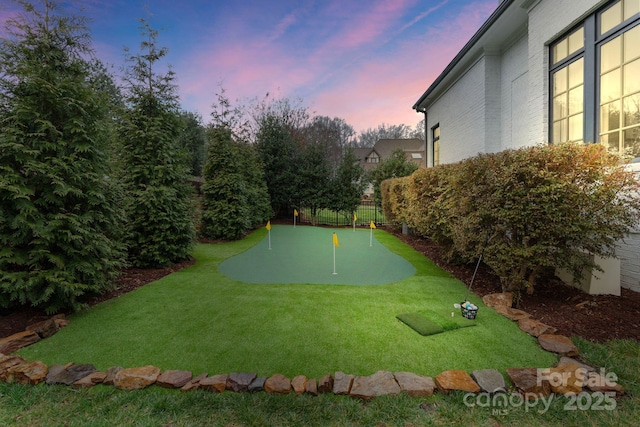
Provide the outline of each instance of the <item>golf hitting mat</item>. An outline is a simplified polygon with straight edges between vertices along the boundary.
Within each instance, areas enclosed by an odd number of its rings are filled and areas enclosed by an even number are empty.
[[[274,225],[271,229],[269,235],[249,249],[222,262],[218,268],[221,273],[235,280],[247,283],[276,284],[288,284],[292,283],[309,284],[378,285],[397,282],[414,275],[416,271],[412,264],[402,257],[392,252],[376,239],[376,233],[385,232],[380,230],[373,230],[373,236],[370,229],[329,228],[306,226]],[[338,241],[338,247],[334,246],[333,233]]]
[[[401,321],[421,335],[426,336],[437,334],[444,332],[466,327],[475,326],[474,322],[469,320],[460,318],[460,320],[453,319],[445,321],[442,321],[437,324],[423,316],[421,313],[404,313],[396,316],[397,319]]]

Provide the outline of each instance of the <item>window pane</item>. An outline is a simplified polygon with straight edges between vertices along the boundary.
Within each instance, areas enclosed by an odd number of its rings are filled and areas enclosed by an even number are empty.
[[[601,49],[601,74],[612,69],[620,66],[622,61],[621,54],[621,44],[622,42],[621,37],[618,37],[603,45]]]
[[[553,110],[554,108],[553,119],[556,120],[568,116],[568,111],[567,92],[553,98]]]
[[[569,55],[583,48],[584,46],[584,31],[582,27],[578,29],[568,37],[568,53]]]
[[[605,33],[616,26],[622,22],[622,4],[620,1],[608,9],[604,11],[601,15],[601,22],[600,35]]]
[[[607,147],[608,151],[615,153],[619,153],[620,151],[619,136],[619,132],[615,132],[601,136],[601,142]]]
[[[601,77],[601,103],[607,102],[615,99],[619,99],[621,95],[620,90],[620,71],[621,70],[617,69],[606,74]]]
[[[568,87],[575,87],[583,84],[584,76],[584,62],[582,58],[569,65],[568,70],[569,74],[569,78]]]
[[[620,128],[620,112],[618,107],[619,101],[617,101],[601,106],[601,132],[606,132]]]
[[[555,45],[553,49],[553,63],[556,63],[561,60],[568,56],[568,41],[569,40],[565,39]]]
[[[567,142],[568,133],[567,128],[568,120],[564,119],[553,124],[553,142],[558,143]]]
[[[635,158],[640,156],[640,126],[638,126],[623,132],[625,154]]]
[[[568,114],[572,115],[583,111],[583,86],[578,86],[580,87],[574,89],[569,92],[569,97]]]
[[[624,67],[624,95],[632,94],[640,91],[640,59],[638,59],[629,64]]]
[[[640,25],[639,25],[627,31],[624,35],[624,61],[628,62],[640,57]]]
[[[625,0],[624,3],[624,20],[628,19],[634,15],[640,13],[640,0]]]
[[[640,124],[640,94],[636,94],[625,98],[623,102],[624,110],[624,127]]]
[[[565,92],[568,88],[568,74],[567,76],[568,71],[567,67],[561,69],[554,73],[553,78],[553,94],[556,95],[560,93]]]
[[[569,117],[569,141],[582,141],[583,137],[583,115],[581,114]]]

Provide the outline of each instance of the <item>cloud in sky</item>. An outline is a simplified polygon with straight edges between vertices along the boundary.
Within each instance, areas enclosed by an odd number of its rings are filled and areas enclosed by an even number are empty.
[[[135,53],[141,40],[138,17],[146,17],[154,28],[160,29],[158,44],[169,48],[167,62],[172,64],[177,76],[183,108],[200,113],[207,122],[220,83],[232,101],[263,97],[267,92],[294,99],[302,98],[313,114],[344,118],[357,132],[383,124],[406,124],[412,127],[423,117],[410,108],[499,4],[499,0],[374,0],[364,3],[353,0],[300,1],[296,0],[251,0],[232,2],[150,0],[146,2],[92,0],[83,4],[91,19],[96,51],[100,58],[119,67],[124,57],[122,46],[128,46]],[[0,20],[5,11],[0,10]]]

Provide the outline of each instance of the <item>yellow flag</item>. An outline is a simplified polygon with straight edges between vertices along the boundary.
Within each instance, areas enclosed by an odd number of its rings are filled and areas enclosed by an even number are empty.
[[[339,243],[338,238],[336,233],[333,233],[333,242],[334,246],[339,247]]]
[[[357,217],[355,213],[353,216],[353,221],[355,222],[357,219]]]
[[[269,220],[266,225],[266,229],[268,230],[272,229],[271,228],[270,220]]]
[[[294,216],[297,216],[295,217],[299,216],[299,214],[297,210],[298,209],[294,209]]]
[[[371,221],[370,224],[370,228],[372,229],[376,229],[376,227],[373,221]]]

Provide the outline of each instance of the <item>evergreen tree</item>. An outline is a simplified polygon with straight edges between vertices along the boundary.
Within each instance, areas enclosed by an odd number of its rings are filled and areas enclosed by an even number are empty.
[[[233,240],[241,237],[256,225],[267,220],[271,214],[267,191],[260,165],[252,147],[240,142],[234,141],[231,130],[226,127],[211,127],[208,131],[207,158],[204,170],[205,182],[202,187],[203,197],[202,223],[201,234],[208,238]]]
[[[311,222],[315,226],[318,210],[329,207],[330,203],[330,189],[331,169],[325,148],[322,144],[316,143],[311,143],[299,149],[299,152],[295,163],[296,167],[295,181],[296,185],[293,199],[296,205],[302,207],[310,208],[311,212]]]
[[[183,123],[179,139],[179,146],[186,150],[188,154],[189,174],[194,177],[201,177],[205,158],[206,133],[200,115],[190,112],[184,111],[180,113],[180,117]]]
[[[90,54],[90,39],[83,18],[60,16],[52,2],[45,1],[41,8],[23,1],[25,14],[7,23],[9,38],[1,40],[0,52],[0,209],[0,305],[30,304],[54,312],[66,308],[79,309],[82,295],[102,292],[110,287],[114,276],[123,263],[123,251],[117,237],[122,218],[115,182],[109,171],[107,109],[103,96],[92,88],[90,66],[83,58]]]
[[[272,210],[275,215],[287,215],[286,210],[291,206],[296,188],[295,180],[297,179],[295,171],[296,165],[295,157],[298,150],[289,128],[279,117],[272,115],[265,115],[261,120],[260,128],[257,135],[257,149],[262,162]]]
[[[361,202],[364,190],[367,184],[364,179],[364,170],[354,152],[353,147],[347,147],[345,151],[340,164],[331,185],[332,191],[330,197],[331,209],[342,213],[346,218],[351,218],[357,209]]]
[[[125,206],[128,218],[127,238],[130,262],[137,267],[158,267],[181,261],[189,257],[195,237],[193,218],[193,204],[190,198],[190,191],[187,158],[179,143],[181,127],[174,75],[172,71],[162,74],[155,72],[159,62],[167,53],[167,49],[156,47],[158,32],[150,28],[147,22],[141,20],[143,36],[147,38],[141,43],[141,53],[127,57],[130,64],[125,75],[127,108],[119,131],[122,142],[122,154],[125,170],[123,179],[126,187],[127,195]]]

